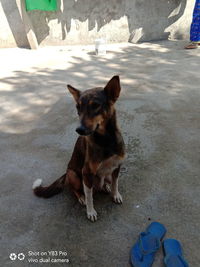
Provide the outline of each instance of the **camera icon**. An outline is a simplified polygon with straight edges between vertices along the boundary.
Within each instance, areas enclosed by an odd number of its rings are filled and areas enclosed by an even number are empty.
[[[9,259],[13,261],[17,259],[17,255],[14,253],[10,253],[9,258],[11,258]]]
[[[21,261],[25,259],[25,257],[24,253],[19,253],[18,255],[18,259]]]
[[[14,253],[10,253],[9,257],[10,259],[10,260],[14,261],[18,259],[19,260],[21,261],[25,259],[25,254],[23,253],[17,253],[19,254]]]

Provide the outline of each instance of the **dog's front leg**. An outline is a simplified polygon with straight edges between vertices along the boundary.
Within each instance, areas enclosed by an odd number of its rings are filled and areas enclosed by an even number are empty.
[[[95,209],[94,210],[93,199],[93,183],[95,175],[92,172],[90,168],[86,165],[83,170],[83,185],[85,197],[86,206],[87,214],[87,218],[93,222],[97,220],[97,213]]]
[[[122,197],[118,190],[118,177],[120,169],[120,166],[114,170],[112,174],[112,179],[111,194],[115,203],[120,204],[122,204],[123,200],[122,201]]]
[[[92,186],[90,189],[84,182],[83,180],[83,184],[85,196],[86,205],[87,213],[87,218],[93,222],[97,220],[97,213],[95,209],[94,210],[93,201],[93,190]]]

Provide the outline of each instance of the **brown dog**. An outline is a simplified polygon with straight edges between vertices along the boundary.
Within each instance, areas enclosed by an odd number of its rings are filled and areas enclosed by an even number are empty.
[[[48,198],[62,191],[68,184],[72,189],[81,204],[86,205],[88,219],[92,221],[97,221],[97,213],[94,208],[93,203],[93,191],[100,190],[111,192],[111,194],[115,203],[122,203],[122,197],[118,190],[118,176],[121,164],[125,156],[125,150],[123,138],[117,125],[115,107],[114,109],[114,104],[118,98],[121,90],[119,76],[114,76],[107,84],[104,88],[95,88],[82,92],[68,85],[68,89],[75,99],[78,113],[80,120],[80,125],[76,130],[79,135],[70,161],[65,174],[48,187],[42,187],[41,184],[42,180],[38,179],[33,185],[33,189],[35,194],[40,197]],[[109,184],[111,184],[111,190],[109,185]]]

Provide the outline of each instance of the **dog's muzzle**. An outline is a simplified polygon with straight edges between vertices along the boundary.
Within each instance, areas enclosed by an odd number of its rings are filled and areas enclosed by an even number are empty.
[[[82,125],[78,127],[77,127],[76,131],[79,135],[83,135],[86,136],[92,134],[93,130],[92,132],[91,130],[87,128]]]
[[[80,135],[86,136],[91,134],[97,130],[99,126],[99,124],[97,124],[96,129],[94,131],[90,129],[85,127],[84,125],[80,125],[80,126],[76,128],[76,132]]]

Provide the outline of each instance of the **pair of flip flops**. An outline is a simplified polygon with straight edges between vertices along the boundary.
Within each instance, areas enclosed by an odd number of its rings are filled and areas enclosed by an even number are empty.
[[[137,267],[148,267],[152,266],[155,256],[156,252],[158,251],[161,246],[161,241],[164,236],[166,232],[166,228],[161,224],[157,222],[152,222],[148,227],[145,232],[142,232],[139,236],[138,240],[131,250],[131,259],[132,266]],[[165,256],[164,262],[167,267],[190,267],[186,261],[183,257],[182,249],[180,244],[178,240],[172,239],[166,239],[163,243],[163,248]]]

